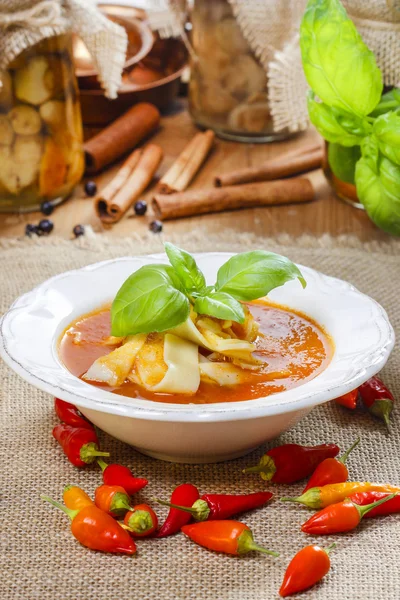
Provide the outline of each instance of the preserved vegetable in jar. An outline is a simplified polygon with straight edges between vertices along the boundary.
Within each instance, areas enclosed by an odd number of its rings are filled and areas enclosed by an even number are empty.
[[[246,40],[227,0],[195,0],[191,14],[191,42],[194,52],[191,62],[191,77],[189,85],[189,106],[192,117],[199,126],[212,129],[221,137],[238,141],[273,141],[288,137],[288,131],[274,132],[272,119],[269,108],[267,78],[265,70],[255,56]]]
[[[0,212],[23,212],[37,209],[43,201],[50,200],[55,204],[60,202],[70,194],[83,175],[84,166],[82,125],[77,85],[72,58],[72,35],[66,34],[45,39],[24,51],[11,62],[7,70],[0,73]]]

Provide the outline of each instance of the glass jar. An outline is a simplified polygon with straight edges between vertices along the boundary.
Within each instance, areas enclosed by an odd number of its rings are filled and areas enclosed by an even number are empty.
[[[212,128],[219,137],[236,141],[253,142],[264,142],[280,140],[290,136],[287,132],[274,133],[268,101],[267,79],[265,70],[255,56],[243,35],[235,18],[228,0],[194,0],[191,15],[191,31],[190,40],[196,57],[191,59],[191,76],[189,84],[189,107],[191,115],[196,124],[203,128]]]
[[[70,35],[59,35],[45,40],[22,52],[9,66],[8,70],[0,73],[1,86],[0,91],[0,212],[26,212],[38,209],[43,201],[50,200],[56,205],[70,194],[83,175],[84,166],[82,125],[77,85],[72,59],[72,39]]]
[[[364,209],[364,207],[359,201],[357,194],[355,183],[355,167],[357,162],[361,156],[361,151],[359,146],[345,147],[335,143],[325,142],[325,149],[323,163],[323,171],[328,181],[338,197],[353,206],[360,209]]]

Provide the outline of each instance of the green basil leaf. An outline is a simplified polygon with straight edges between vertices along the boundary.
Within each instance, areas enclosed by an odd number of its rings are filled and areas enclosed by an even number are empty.
[[[190,254],[168,242],[167,241],[164,245],[166,253],[169,259],[171,264],[174,268],[176,275],[178,276],[187,292],[197,291],[201,293],[205,291],[206,285],[205,277],[197,265],[194,259]]]
[[[310,120],[315,127],[325,140],[331,143],[338,143],[342,146],[350,147],[361,143],[362,137],[353,133],[350,133],[340,124],[331,107],[321,102],[316,102],[314,93],[309,91],[308,98],[308,109]]]
[[[168,265],[155,264],[141,267],[128,278],[119,290],[112,305],[111,311],[112,335],[123,336],[140,333],[161,332],[179,325],[188,318],[190,307],[188,299],[182,290],[182,285],[173,268]]]
[[[381,153],[393,162],[400,165],[400,116],[393,112],[389,112],[378,117],[374,123],[373,128],[374,135],[378,141],[378,145]]]
[[[395,111],[400,109],[400,88],[394,88],[386,93],[382,95],[380,102],[372,112],[369,116],[377,117],[390,111]]]
[[[379,153],[378,141],[372,136],[362,144],[362,156],[356,166],[356,174],[355,178],[358,197],[372,220],[376,225],[385,231],[394,235],[400,236],[400,167]]]
[[[248,301],[260,298],[268,294],[271,290],[284,284],[288,281],[297,278],[305,288],[306,283],[298,267],[287,258],[274,253],[259,250],[238,254],[229,259],[219,270],[217,276],[216,291],[228,293],[238,300]]]
[[[355,183],[355,169],[357,161],[361,158],[361,151],[360,146],[345,147],[340,145],[341,144],[330,143],[328,147],[328,162],[332,172],[336,177],[342,181],[353,184]]]
[[[309,0],[300,28],[300,43],[304,73],[311,88],[323,102],[329,105],[360,116],[368,115],[377,105],[381,97],[383,87],[382,76],[374,55],[366,46],[339,0]]]
[[[245,319],[245,314],[242,305],[229,294],[222,292],[213,292],[208,295],[199,297],[195,300],[194,308],[195,312],[215,317],[219,319],[227,320],[231,320],[239,323],[243,323]]]

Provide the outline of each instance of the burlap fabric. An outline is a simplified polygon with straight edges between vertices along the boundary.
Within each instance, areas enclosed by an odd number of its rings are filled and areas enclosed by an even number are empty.
[[[105,17],[98,9],[94,0],[0,0],[0,69],[5,69],[12,60],[24,50],[36,44],[46,38],[69,32],[73,32],[80,36],[84,42],[91,55],[98,74],[99,80],[109,98],[115,98],[121,82],[121,75],[126,56],[127,42],[127,36],[125,30]]]
[[[112,453],[113,460],[129,465],[137,475],[149,477],[150,484],[137,499],[150,501],[153,496],[167,498],[175,484],[191,480],[204,492],[248,492],[267,487],[276,493],[276,500],[269,506],[241,518],[253,528],[257,542],[282,553],[279,559],[254,554],[239,558],[214,554],[194,545],[182,536],[139,542],[139,554],[135,558],[104,555],[84,549],[72,538],[66,516],[39,500],[40,492],[59,499],[64,485],[72,483],[80,484],[91,494],[102,479],[98,468],[79,470],[70,465],[51,436],[51,430],[56,422],[51,398],[26,384],[2,364],[0,370],[1,431],[0,436],[1,475],[0,596],[3,600],[106,600],[134,598],[138,600],[275,600],[287,561],[300,547],[317,539],[303,535],[298,528],[311,513],[299,506],[279,503],[279,496],[299,493],[303,485],[267,486],[256,476],[241,475],[242,467],[256,462],[263,452],[262,447],[243,459],[214,465],[177,465],[153,460],[106,436],[101,436],[101,444]],[[398,336],[400,332],[400,285],[399,244],[362,247],[357,242],[303,239],[296,242],[287,238],[278,242],[229,232],[214,238],[197,238],[193,235],[173,240],[191,250],[243,250],[260,247],[282,252],[297,261],[350,281],[381,303],[387,310]],[[364,522],[354,534],[335,536],[338,546],[332,554],[332,570],[322,583],[303,597],[309,600],[398,600],[400,596],[400,575],[398,565],[400,545],[400,515]],[[362,443],[349,460],[351,478],[399,483],[400,412],[396,406],[391,436],[386,435],[384,427],[359,410],[353,415],[332,403],[317,408],[294,429],[278,440],[315,443],[334,441],[346,449],[359,434]],[[98,241],[58,241],[54,237],[44,241],[4,242],[1,248],[1,311],[5,310],[16,297],[54,274],[106,258],[161,249],[160,238],[153,236],[145,239]],[[400,353],[397,346],[383,375],[386,381],[400,400]],[[318,539],[326,547],[334,538]],[[162,519],[167,510],[161,506],[157,511]]]

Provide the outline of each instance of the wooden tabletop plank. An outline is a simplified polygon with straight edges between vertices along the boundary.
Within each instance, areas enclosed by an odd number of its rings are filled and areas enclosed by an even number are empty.
[[[258,235],[273,236],[286,233],[296,236],[303,234],[318,236],[327,233],[332,235],[353,234],[361,240],[389,240],[390,236],[381,231],[370,221],[365,212],[348,205],[336,198],[330,189],[321,171],[311,174],[316,190],[316,200],[309,204],[256,208],[221,213],[170,221],[164,224],[164,234],[185,232],[195,228],[204,232],[216,233],[227,228],[243,232],[253,232]],[[213,186],[213,179],[217,175],[246,166],[256,165],[268,158],[279,155],[317,138],[317,134],[312,130],[283,142],[266,144],[239,144],[218,139],[211,155],[192,184],[191,189],[202,189]],[[63,237],[70,238],[75,224],[91,225],[96,232],[106,231],[110,235],[124,236],[146,231],[152,218],[151,213],[143,217],[128,218],[132,210],[117,224],[110,227],[104,227],[93,211],[93,200],[85,197],[82,183],[76,189],[72,197],[56,209],[51,217],[55,225],[54,232]],[[163,118],[160,130],[151,140],[163,147],[164,159],[157,176],[162,176],[197,130],[186,110],[185,101],[178,100],[171,114]],[[25,224],[29,222],[35,223],[43,216],[38,213],[0,215],[0,236],[20,236],[24,234]],[[95,178],[99,189],[112,178],[119,166],[115,165]],[[143,195],[150,202],[154,186]]]

